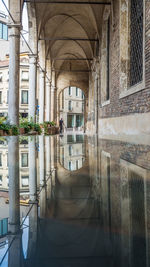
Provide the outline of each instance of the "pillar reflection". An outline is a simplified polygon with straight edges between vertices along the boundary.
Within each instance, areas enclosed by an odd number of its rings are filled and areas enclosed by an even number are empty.
[[[9,244],[13,243],[10,247],[8,254],[8,266],[11,267],[20,267],[21,265],[22,256],[21,249],[21,242],[20,221],[20,204],[19,183],[19,138],[15,136],[13,136],[9,138],[8,145],[8,152],[9,150],[8,156],[9,176],[9,233],[10,231],[9,240]]]
[[[20,205],[19,200],[20,202],[19,187],[19,138],[15,136],[11,136],[9,139],[8,144],[8,152],[9,150],[8,156],[9,176],[9,231],[14,234],[18,232],[19,231],[20,221]]]
[[[31,136],[33,137],[29,137],[29,188],[30,202],[34,202],[33,203],[37,200],[37,183],[36,166],[36,158],[35,141],[35,136]]]

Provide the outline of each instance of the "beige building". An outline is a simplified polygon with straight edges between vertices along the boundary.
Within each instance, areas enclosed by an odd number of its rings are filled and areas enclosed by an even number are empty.
[[[29,79],[29,64],[28,53],[21,53],[20,56],[20,85],[19,104],[19,108],[20,114],[24,117],[26,117],[28,114],[28,99]],[[9,89],[8,91],[9,83],[9,59],[7,56],[6,60],[0,61],[0,117],[7,116],[8,114],[8,99]]]
[[[9,51],[8,30],[8,25],[7,27],[8,20],[8,16],[2,12],[0,12],[0,117],[7,116],[8,114],[8,100],[9,90],[8,92],[9,84]],[[21,113],[23,117],[28,115],[28,100],[29,78],[29,60],[28,53],[28,49],[24,41],[20,40],[20,52],[21,50],[20,57],[20,83],[19,104],[19,109],[20,115]]]
[[[60,118],[64,118],[63,119],[65,127],[70,128],[82,128],[84,124],[84,95],[83,91],[79,88],[70,86],[70,87],[64,89],[60,94]]]
[[[19,165],[20,169],[19,173],[20,177],[20,188],[21,192],[29,192],[29,163],[28,156],[29,152],[28,145],[28,141],[24,140],[20,142],[19,149]],[[9,184],[8,164],[8,143],[6,139],[2,139],[1,137],[0,144],[0,191],[8,192]]]

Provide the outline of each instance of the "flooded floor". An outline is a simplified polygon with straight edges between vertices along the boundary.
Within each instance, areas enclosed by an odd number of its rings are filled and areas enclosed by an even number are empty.
[[[62,136],[16,137],[0,138],[0,266],[17,267],[51,267],[129,267],[150,267],[150,146],[142,144],[127,143],[119,141],[101,140],[96,137],[89,137],[82,135],[66,135]]]

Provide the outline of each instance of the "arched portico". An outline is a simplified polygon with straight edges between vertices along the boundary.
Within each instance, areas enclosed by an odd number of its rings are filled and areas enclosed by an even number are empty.
[[[147,92],[149,84],[148,66],[149,64],[147,44],[148,32],[146,26],[149,22],[149,18],[147,14],[149,7],[147,2],[141,0],[140,6],[141,10],[140,17],[141,21],[140,28],[137,27],[135,33],[137,42],[135,51],[130,36],[132,29],[129,22],[130,14],[129,1],[119,0],[119,1],[87,2],[81,1],[70,2],[66,4],[58,1],[49,2],[40,0],[27,0],[21,1],[17,0],[13,0],[9,2],[9,9],[11,13],[10,22],[10,74],[9,86],[10,90],[9,99],[9,119],[11,124],[17,124],[19,113],[18,105],[19,83],[19,45],[21,21],[23,2],[28,2],[29,32],[29,46],[33,51],[30,56],[30,78],[29,103],[30,117],[34,118],[36,103],[39,104],[39,121],[42,122],[46,120],[58,120],[58,101],[59,91],[68,86],[76,85],[80,88],[86,88],[88,99],[88,113],[86,127],[87,131],[92,133],[107,134],[118,134],[127,132],[132,134],[136,127],[138,134],[143,127],[140,127],[144,116],[145,121],[150,112],[149,105],[143,104],[144,99],[149,99],[149,91]],[[130,83],[131,72],[135,67],[135,75],[132,73],[135,84]],[[140,125],[138,125],[134,119],[135,114],[139,114]],[[137,58],[137,68],[133,61],[130,65],[130,58]],[[144,132],[150,132],[146,122],[144,125]],[[120,125],[120,117],[123,117],[122,122],[121,130],[115,125]],[[142,68],[141,74],[137,75],[139,68]],[[138,13],[138,3],[134,11]],[[130,124],[127,123],[131,113],[130,120]],[[133,55],[129,55],[130,48]],[[115,123],[114,116],[119,123]],[[131,20],[131,24],[134,24],[134,20]],[[136,53],[140,46],[140,48],[136,57]],[[135,127],[131,127],[135,121]],[[132,99],[134,94],[136,100]],[[36,81],[36,72],[38,76]]]

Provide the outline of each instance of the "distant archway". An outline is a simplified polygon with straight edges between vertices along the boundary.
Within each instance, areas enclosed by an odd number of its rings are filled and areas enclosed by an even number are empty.
[[[85,100],[86,98],[83,90],[77,87],[73,86],[68,86],[70,87],[65,88],[59,93],[57,103],[58,101],[58,119],[62,118],[64,123],[64,131],[75,131],[84,132],[85,118],[85,107],[86,109]]]

